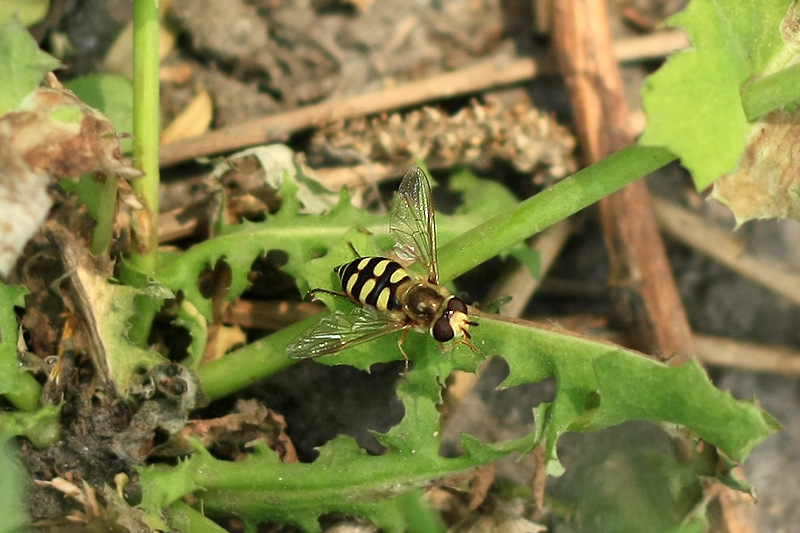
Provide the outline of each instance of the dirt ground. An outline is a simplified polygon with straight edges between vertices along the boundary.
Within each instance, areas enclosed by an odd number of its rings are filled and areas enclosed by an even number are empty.
[[[172,71],[188,73],[162,82],[164,121],[168,124],[200,90],[208,91],[214,102],[213,128],[238,124],[250,118],[279,113],[333,99],[343,99],[462,68],[488,58],[506,59],[515,54],[544,54],[548,45],[546,28],[537,26],[533,4],[519,0],[449,0],[445,2],[373,2],[369,0],[229,0],[172,0],[164,20],[176,41],[162,63]],[[404,110],[413,119],[399,124],[389,117],[328,124],[298,132],[284,140],[316,167],[346,165],[367,161],[388,166],[407,164],[411,145],[427,146],[434,167],[447,168],[463,163],[504,182],[520,195],[529,195],[576,169],[574,142],[569,133],[571,115],[564,87],[556,75],[519,86],[472,95],[481,106],[491,102],[502,109],[489,119],[500,128],[513,118],[531,125],[531,138],[543,147],[536,159],[520,146],[476,153],[432,142],[432,125],[475,105],[468,96],[428,103],[437,111]],[[401,407],[392,388],[400,369],[396,364],[375,368],[371,374],[305,362],[243,392],[284,416],[300,460],[312,460],[315,448],[339,433],[352,434],[368,451],[380,450],[369,430],[385,431],[402,418]],[[684,244],[666,237],[667,253],[694,332],[732,339],[800,349],[800,309],[788,300],[735,273]],[[743,470],[760,495],[753,512],[760,531],[791,532],[800,519],[800,383],[795,375],[711,365],[709,371],[716,385],[742,399],[754,398],[786,427],[754,451]],[[570,239],[523,316],[541,320],[608,314],[606,254],[594,210],[579,214],[581,231]],[[114,435],[129,425],[131,415],[124,406],[112,405],[85,417],[85,396],[68,397],[64,416],[75,418],[64,441],[44,454],[28,450],[25,457],[35,477],[51,477],[57,462],[85,472],[87,480],[101,484],[122,465],[109,446]],[[64,57],[64,78],[99,69],[109,47],[132,14],[129,0],[54,0],[50,18],[33,31],[47,49],[56,34],[66,35],[73,49]],[[531,431],[533,406],[553,395],[551,382],[499,392],[493,390],[506,369],[498,362],[487,371],[449,427],[446,442],[452,443],[460,430],[484,439],[510,438]],[[571,495],[587,459],[587,450],[612,450],[634,441],[654,450],[669,449],[666,437],[654,426],[633,424],[595,434],[567,437],[558,448],[568,474],[547,486],[553,497]],[[794,221],[749,223],[736,232],[745,253],[800,269],[800,226]],[[653,194],[691,206],[711,224],[729,231],[734,224],[722,206],[703,202],[680,167],[673,166],[648,179]],[[612,14],[620,38],[645,33],[642,21],[659,22],[676,2],[617,2]],[[183,164],[164,170],[163,208],[166,212],[200,196],[199,165]],[[498,260],[465,277],[460,284],[475,302],[487,296],[488,288],[479,280],[498,276],[505,264]],[[50,489],[33,489],[35,518],[53,518],[67,512],[62,497]],[[657,65],[645,60],[625,66],[631,108],[639,109],[638,82]],[[533,475],[533,458],[498,464],[497,476],[527,484]],[[265,298],[297,298],[291,280],[275,272],[260,290]],[[509,111],[530,103],[554,117],[544,127],[542,119]],[[476,124],[467,112],[448,126],[466,136]],[[217,416],[232,407],[233,398],[211,405],[205,413]],[[77,368],[72,375],[78,384],[91,370]]]

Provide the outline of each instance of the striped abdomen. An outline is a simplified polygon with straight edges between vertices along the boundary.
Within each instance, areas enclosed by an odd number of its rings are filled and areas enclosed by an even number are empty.
[[[398,287],[411,278],[399,263],[385,258],[375,257],[363,257],[337,267],[336,271],[344,291],[348,296],[358,303],[370,305],[381,311],[401,310],[402,306],[398,300]]]

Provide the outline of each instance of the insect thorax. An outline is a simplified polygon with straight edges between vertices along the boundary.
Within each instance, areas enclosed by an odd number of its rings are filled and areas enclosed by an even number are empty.
[[[449,298],[449,294],[443,287],[425,282],[419,282],[409,287],[401,299],[405,305],[405,309],[412,319],[427,326],[439,316],[447,298]]]

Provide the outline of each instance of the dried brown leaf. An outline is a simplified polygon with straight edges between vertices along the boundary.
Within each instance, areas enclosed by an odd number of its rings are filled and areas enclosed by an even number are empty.
[[[473,478],[471,482],[470,501],[469,505],[472,510],[477,509],[485,500],[489,491],[495,480],[495,463],[488,463],[475,469]]]
[[[184,440],[189,436],[199,438],[205,447],[210,448],[232,448],[238,451],[241,447],[258,439],[264,440],[271,449],[275,450],[282,462],[287,463],[297,462],[297,455],[292,442],[286,433],[286,424],[283,416],[265,407],[255,400],[239,400],[236,405],[235,412],[219,418],[189,421],[174,444],[191,450],[191,446]]]
[[[4,213],[0,226],[0,276],[7,276],[27,242],[45,219],[52,205],[47,189],[50,184],[61,178],[78,179],[81,175],[91,172],[102,172],[128,178],[138,177],[141,173],[124,162],[121,155],[118,136],[110,122],[99,112],[84,104],[70,91],[64,88],[52,74],[47,74],[45,85],[26,98],[21,107],[0,117],[0,212]]]
[[[800,219],[800,159],[796,149],[800,142],[800,109],[793,112],[777,111],[770,113],[751,130],[742,159],[734,172],[718,179],[714,185],[712,196],[727,205],[733,212],[739,225],[748,220],[771,218],[791,218]]]
[[[163,130],[160,139],[160,144],[166,144],[187,138],[201,135],[207,131],[211,124],[213,116],[213,105],[211,97],[207,91],[203,90],[197,94],[181,113]]]

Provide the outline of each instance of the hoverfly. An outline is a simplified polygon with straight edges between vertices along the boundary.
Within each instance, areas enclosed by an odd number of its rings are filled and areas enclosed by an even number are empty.
[[[335,354],[344,349],[398,331],[404,331],[397,344],[408,366],[409,359],[402,345],[411,330],[430,333],[445,351],[445,342],[457,340],[450,348],[458,344],[464,344],[477,351],[471,342],[469,328],[478,324],[469,320],[467,304],[460,298],[450,294],[447,289],[438,284],[439,279],[434,212],[430,184],[427,176],[420,168],[416,167],[406,173],[395,196],[390,215],[390,232],[396,239],[395,253],[400,260],[418,261],[426,268],[427,278],[409,272],[397,261],[381,257],[359,257],[335,268],[343,290],[312,289],[311,294],[321,292],[346,297],[359,306],[348,313],[336,310],[288,344],[286,351],[289,357],[299,359]]]

